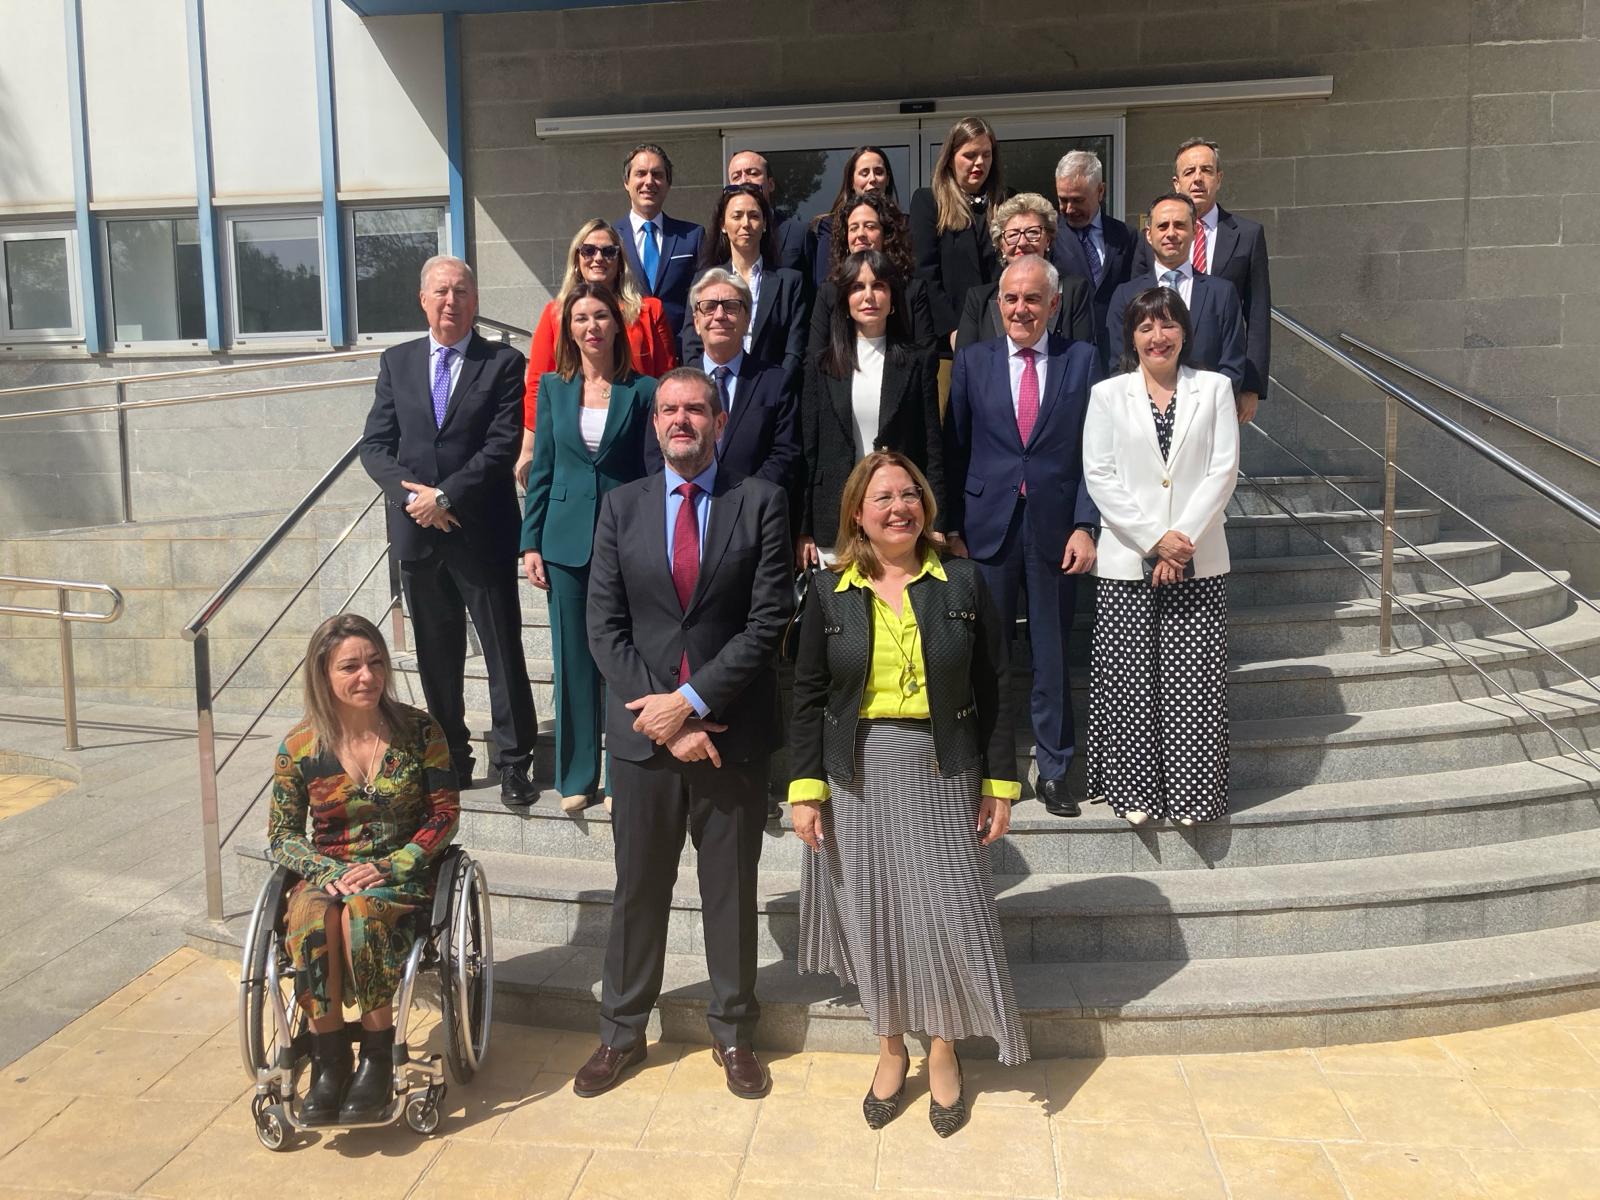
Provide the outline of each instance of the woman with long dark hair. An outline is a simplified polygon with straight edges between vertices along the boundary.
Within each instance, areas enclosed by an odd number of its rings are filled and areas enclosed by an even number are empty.
[[[833,258],[828,271],[830,276],[850,254],[865,250],[881,251],[904,277],[910,336],[916,342],[932,346],[935,334],[926,281],[915,277],[909,234],[905,216],[883,192],[867,191],[851,197],[842,208],[840,226],[844,235],[830,241]],[[838,292],[826,277],[818,289],[812,309],[807,352],[814,355],[825,347],[830,336],[832,318]]]
[[[841,225],[841,210],[855,195],[870,191],[880,192],[898,212],[899,200],[889,155],[880,146],[864,145],[854,150],[845,163],[838,191],[826,210],[813,218],[807,230],[805,257],[811,265],[813,287],[821,288],[846,251],[840,252],[834,243]]]

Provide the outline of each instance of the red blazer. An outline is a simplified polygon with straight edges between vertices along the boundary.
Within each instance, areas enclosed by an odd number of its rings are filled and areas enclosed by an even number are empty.
[[[653,296],[641,299],[639,317],[625,329],[632,349],[634,370],[642,375],[656,378],[678,365],[672,336],[666,322],[661,301]],[[553,300],[545,306],[532,337],[525,380],[524,407],[524,427],[531,430],[536,426],[537,396],[540,375],[556,370],[555,353],[556,333],[560,314],[558,305]]]

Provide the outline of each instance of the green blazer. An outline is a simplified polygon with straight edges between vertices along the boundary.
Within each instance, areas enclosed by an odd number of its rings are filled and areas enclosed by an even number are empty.
[[[535,551],[554,564],[575,568],[586,566],[590,559],[601,497],[612,488],[645,476],[644,439],[652,434],[651,417],[657,380],[641,375],[613,384],[606,424],[596,453],[590,453],[580,434],[581,375],[567,381],[552,371],[540,377],[533,456],[529,472],[520,544],[521,551]]]

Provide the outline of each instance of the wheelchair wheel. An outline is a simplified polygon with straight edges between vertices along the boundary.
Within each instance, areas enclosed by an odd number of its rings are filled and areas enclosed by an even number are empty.
[[[446,1088],[441,1084],[435,1087],[431,1086],[424,1091],[409,1098],[404,1108],[404,1118],[409,1128],[419,1135],[426,1136],[434,1132],[438,1127],[440,1120],[440,1111]]]
[[[284,1106],[279,1103],[256,1106],[254,1114],[255,1131],[259,1141],[268,1150],[279,1152],[289,1149],[294,1139],[294,1131]]]
[[[290,1065],[308,1049],[304,1012],[294,1001],[291,965],[283,939],[281,925],[287,890],[294,876],[280,866],[262,887],[246,931],[241,966],[240,1001],[240,1044],[244,1067],[253,1080],[263,1070],[280,1067],[280,1054],[288,1052]],[[288,1019],[291,1040],[283,1045],[276,1007],[281,1004]]]
[[[493,991],[493,945],[487,886],[481,865],[463,853],[452,876],[439,884],[453,888],[447,921],[440,936],[442,1017],[449,1065],[457,1082],[470,1082],[486,1056],[490,1032]]]

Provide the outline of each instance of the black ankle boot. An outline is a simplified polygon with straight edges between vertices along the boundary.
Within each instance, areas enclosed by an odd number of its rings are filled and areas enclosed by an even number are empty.
[[[300,1120],[308,1124],[332,1123],[337,1120],[345,1089],[351,1078],[351,1046],[346,1033],[341,1029],[330,1033],[313,1034],[311,1040],[311,1082],[299,1109]]]
[[[392,1099],[394,1028],[383,1030],[362,1030],[359,1062],[338,1115],[340,1123],[351,1124],[379,1121]]]

